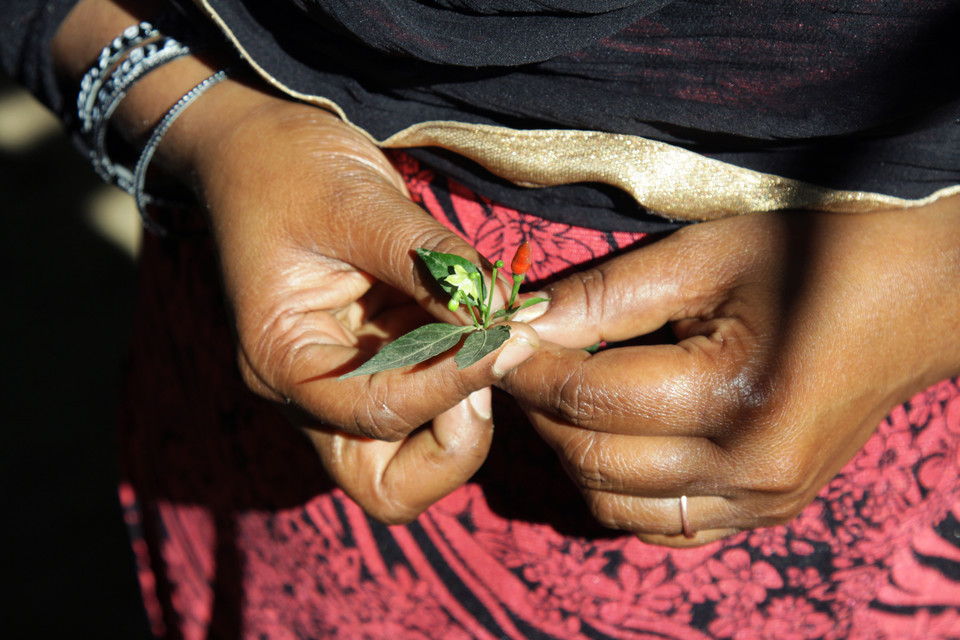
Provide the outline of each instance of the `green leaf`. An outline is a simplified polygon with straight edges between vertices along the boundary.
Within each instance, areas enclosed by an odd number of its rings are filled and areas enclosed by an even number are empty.
[[[480,300],[484,300],[486,295],[486,288],[484,279],[478,267],[468,260],[458,255],[438,252],[422,248],[417,248],[416,252],[435,279],[448,295],[452,297],[458,292],[458,287],[446,280],[447,277],[455,274],[454,266],[460,266],[467,274],[474,273],[479,274],[480,294],[479,300],[475,299],[466,300],[460,299],[461,303],[465,301],[473,306],[478,306]]]
[[[508,318],[514,314],[522,309],[544,302],[550,302],[549,298],[534,297],[536,298],[531,298],[525,301],[518,307],[509,310],[503,309],[495,313],[493,319]]]
[[[549,302],[550,300],[549,298],[535,297],[527,300],[522,304],[518,307],[518,310],[524,309],[531,306],[544,302]]]
[[[471,326],[459,326],[446,323],[434,323],[419,327],[388,344],[369,360],[356,369],[339,377],[338,380],[416,364],[427,360],[455,346],[463,334],[475,328]]]
[[[497,325],[488,329],[471,333],[467,338],[455,357],[455,361],[459,369],[465,368],[475,363],[501,346],[510,337],[510,327],[506,325]]]

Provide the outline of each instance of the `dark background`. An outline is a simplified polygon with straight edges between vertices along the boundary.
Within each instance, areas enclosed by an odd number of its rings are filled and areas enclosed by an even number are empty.
[[[117,495],[116,410],[135,295],[136,277],[136,226],[129,200],[102,184],[41,107],[0,76],[0,359],[0,423],[3,437],[0,453],[2,488],[2,573],[5,595],[0,602],[0,635],[7,638],[144,638],[149,636]]]

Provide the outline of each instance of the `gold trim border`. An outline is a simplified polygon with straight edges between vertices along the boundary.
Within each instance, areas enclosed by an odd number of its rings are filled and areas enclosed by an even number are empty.
[[[577,130],[522,130],[452,121],[429,121],[410,126],[381,141],[350,121],[341,107],[329,99],[292,90],[264,70],[241,45],[228,25],[206,0],[194,0],[238,50],[240,54],[266,82],[287,95],[336,113],[344,122],[382,148],[440,147],[468,158],[498,176],[525,187],[536,188],[583,182],[603,183],[622,189],[649,211],[674,220],[703,221],[755,212],[782,210],[810,210],[841,213],[854,213],[920,207],[960,192],[960,185],[943,188],[921,199],[905,199],[872,192],[835,190],[714,160],[683,148],[633,135]]]

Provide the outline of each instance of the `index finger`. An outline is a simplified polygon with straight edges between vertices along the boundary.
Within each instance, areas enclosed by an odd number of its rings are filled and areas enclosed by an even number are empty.
[[[675,344],[613,348],[593,354],[545,342],[533,357],[501,380],[498,385],[528,407],[532,407],[570,425],[607,433],[652,436],[710,436],[730,420],[729,413],[738,407],[748,378],[742,349],[736,340],[717,332],[708,335],[698,335]]]

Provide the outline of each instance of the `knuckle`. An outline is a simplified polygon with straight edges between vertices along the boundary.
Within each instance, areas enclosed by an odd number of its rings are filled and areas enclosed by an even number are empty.
[[[587,379],[581,366],[577,366],[568,376],[559,388],[555,401],[559,417],[570,424],[581,427],[588,428],[595,425],[600,413],[598,405],[599,396],[597,390]]]
[[[584,495],[588,508],[595,519],[600,525],[606,528],[620,530],[628,528],[621,515],[622,511],[618,495],[601,491],[585,491]]]
[[[354,431],[360,435],[373,439],[391,442],[395,442],[404,439],[417,425],[412,425],[402,414],[402,407],[398,412],[388,400],[392,397],[388,385],[373,382],[377,375],[373,375],[368,385],[365,393],[360,394],[355,403],[352,413]]]
[[[420,511],[398,502],[394,500],[389,500],[382,497],[361,505],[366,513],[379,522],[386,525],[401,525],[408,524],[417,518]]]
[[[602,447],[603,434],[588,432],[578,432],[565,443],[562,452],[574,481],[584,489],[609,489],[612,484],[611,479],[606,471],[608,466],[605,462]]]
[[[451,404],[467,398],[474,392],[483,386],[476,384],[475,380],[471,379],[468,375],[464,375],[460,369],[455,374],[445,377],[443,386],[437,388],[444,396],[454,400]]]
[[[815,477],[812,461],[806,454],[792,449],[788,447],[769,456],[766,465],[761,461],[758,466],[757,472],[761,490],[786,497],[803,495],[807,492]]]
[[[358,494],[352,496],[368,515],[379,522],[388,525],[407,524],[413,521],[423,509],[416,508],[410,501],[403,498],[408,495],[403,491],[403,484],[397,482],[381,472],[365,479],[360,485],[361,489]]]
[[[601,268],[591,268],[578,273],[574,282],[580,290],[580,295],[583,305],[583,315],[586,320],[599,326],[603,326],[603,316],[606,306],[605,301],[607,293],[606,279],[604,272]]]
[[[734,371],[731,371],[726,384],[727,392],[742,412],[766,411],[773,403],[773,389],[766,377],[760,375],[751,362],[739,365]]]
[[[772,390],[770,384],[763,381],[753,367],[735,361],[731,363],[717,362],[720,368],[708,381],[712,390],[709,401],[716,409],[712,418],[717,424],[730,425],[725,434],[735,437],[769,422],[764,416],[769,414],[774,403]]]
[[[248,356],[251,362],[263,369],[271,369],[282,360],[296,353],[295,345],[301,332],[298,322],[299,315],[289,310],[281,301],[276,301],[262,308],[258,307],[237,312],[236,325],[237,336],[241,347]]]
[[[259,315],[243,314],[237,320],[237,335],[238,339],[237,356],[244,382],[252,391],[269,398],[278,396],[273,390],[283,388],[285,375],[305,356],[302,347],[310,343],[310,337],[302,325],[302,316],[278,304]]]
[[[394,415],[388,415],[383,411],[371,411],[355,418],[354,424],[357,434],[371,439],[389,442],[397,442],[405,438],[410,430],[403,421]]]
[[[242,380],[248,389],[260,396],[269,399],[277,399],[277,394],[266,385],[254,369],[243,350],[237,347],[236,356],[237,364]]]

